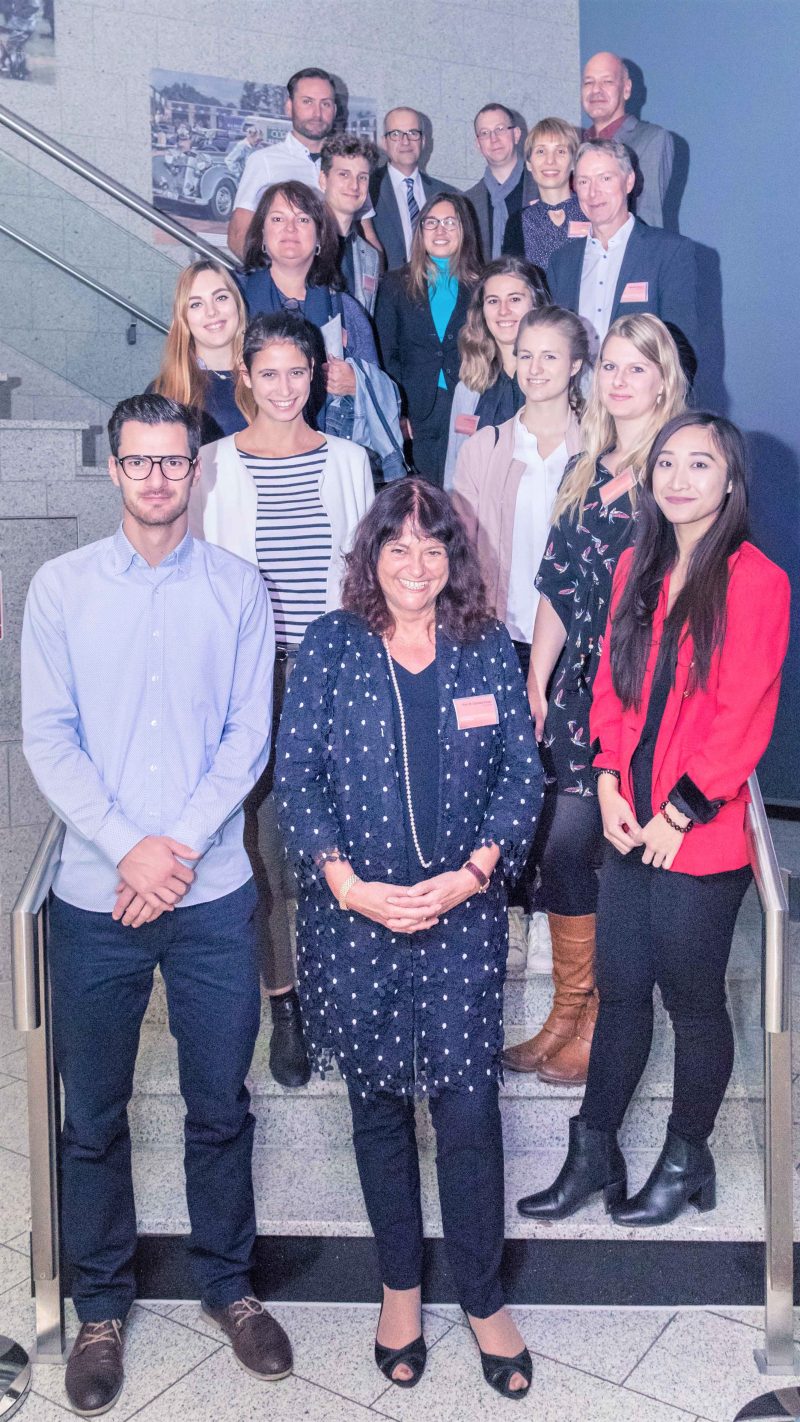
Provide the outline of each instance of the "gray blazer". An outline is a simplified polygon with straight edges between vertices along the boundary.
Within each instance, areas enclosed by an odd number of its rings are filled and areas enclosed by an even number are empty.
[[[396,197],[391,180],[385,166],[374,171],[370,183],[370,198],[375,211],[373,223],[377,236],[384,249],[387,270],[391,271],[404,265],[407,261],[403,229]],[[421,172],[421,178],[426,201],[441,192],[452,193],[459,190],[445,182]]]
[[[674,141],[671,133],[663,127],[643,121],[628,114],[614,137],[632,150],[636,160],[637,176],[630,206],[635,214],[650,226],[663,227],[663,205],[670,179],[674,158]]]
[[[353,242],[353,262],[355,278],[355,290],[351,293],[371,316],[374,312],[381,269],[381,255],[368,241],[356,232]]]
[[[490,213],[491,205],[488,191],[482,178],[464,194],[470,203],[476,218],[477,234],[484,263],[491,259],[491,230]],[[520,209],[509,207],[508,212],[509,218],[517,211],[527,206],[540,196],[538,187],[526,165],[524,169]]]

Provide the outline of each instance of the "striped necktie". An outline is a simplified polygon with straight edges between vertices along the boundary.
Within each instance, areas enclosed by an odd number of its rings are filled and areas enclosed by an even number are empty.
[[[407,202],[412,234],[414,233],[419,219],[420,211],[414,192],[414,181],[413,177],[403,178],[407,188]]]

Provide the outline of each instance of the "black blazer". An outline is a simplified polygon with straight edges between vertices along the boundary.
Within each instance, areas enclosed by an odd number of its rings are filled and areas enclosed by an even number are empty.
[[[378,238],[384,248],[387,270],[394,270],[404,265],[407,260],[405,242],[399,209],[393,186],[386,165],[372,173],[370,184],[370,198],[375,212],[373,223]],[[426,201],[440,192],[451,193],[459,191],[443,181],[421,172],[421,178]]]
[[[690,356],[696,359],[699,331],[697,303],[697,275],[695,246],[691,240],[647,225],[637,218],[626,247],[616,289],[610,322],[621,316],[643,312],[653,313],[671,326],[680,350],[682,337],[691,349]],[[547,268],[547,278],[553,302],[577,313],[586,238],[572,238],[553,254]],[[647,286],[647,300],[623,301],[621,296],[630,283]]]
[[[452,394],[459,379],[460,357],[458,347],[458,336],[466,316],[472,289],[459,282],[457,300],[442,341],[438,337],[427,297],[412,300],[406,286],[408,266],[386,274],[380,285],[375,314],[375,322],[383,367],[400,387],[404,411],[413,423],[424,420],[432,411],[436,398],[439,371],[444,370],[448,391]]]
[[[464,195],[471,204],[476,221],[476,226],[479,248],[485,264],[491,259],[492,241],[492,208],[487,187],[482,178],[474,186],[466,191]],[[514,190],[509,196],[506,202],[509,221],[539,195],[539,188],[526,165],[522,177]]]

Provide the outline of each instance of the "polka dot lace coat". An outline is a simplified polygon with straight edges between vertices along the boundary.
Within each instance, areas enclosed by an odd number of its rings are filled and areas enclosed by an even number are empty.
[[[437,926],[412,935],[398,934],[359,915],[342,911],[325,883],[325,860],[345,856],[362,879],[408,884],[400,757],[393,731],[392,692],[383,644],[355,615],[337,611],[319,619],[307,630],[288,686],[277,743],[276,782],[280,818],[298,881],[298,978],[309,1050],[321,1071],[336,1061],[344,1078],[366,1096],[383,1091],[402,1095],[454,1086],[472,1090],[476,1082],[498,1075],[503,1038],[502,999],[508,932],[505,881],[514,879],[524,866],[541,803],[543,779],[518,660],[504,626],[492,622],[477,643],[458,647],[438,628],[436,662],[439,693],[439,801],[436,846],[430,875],[457,869],[480,844],[498,844],[502,858],[486,894],[476,894],[441,918]],[[453,698],[494,694],[499,724],[459,731]]]

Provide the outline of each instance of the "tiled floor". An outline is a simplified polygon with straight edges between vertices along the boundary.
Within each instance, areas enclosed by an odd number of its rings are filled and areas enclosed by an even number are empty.
[[[126,1331],[126,1384],[113,1417],[151,1422],[203,1422],[220,1417],[229,1422],[355,1422],[375,1415],[404,1422],[476,1422],[509,1417],[508,1406],[482,1380],[475,1346],[458,1310],[444,1306],[426,1310],[424,1327],[429,1347],[428,1369],[417,1388],[405,1392],[386,1384],[371,1359],[376,1310],[371,1306],[279,1305],[273,1309],[292,1337],[296,1366],[292,1378],[267,1387],[240,1370],[217,1330],[204,1321],[196,1303],[141,1303],[133,1309]],[[758,1310],[640,1310],[519,1308],[514,1312],[534,1358],[534,1381],[524,1414],[540,1422],[729,1422],[750,1399],[775,1387],[789,1386],[792,1379],[760,1378],[751,1355],[761,1341]],[[34,1366],[32,1391],[20,1415],[22,1422],[57,1422],[69,1415],[60,1368]],[[29,1346],[32,1333],[32,1312],[26,1283],[12,1283],[0,1276],[0,1328]]]

